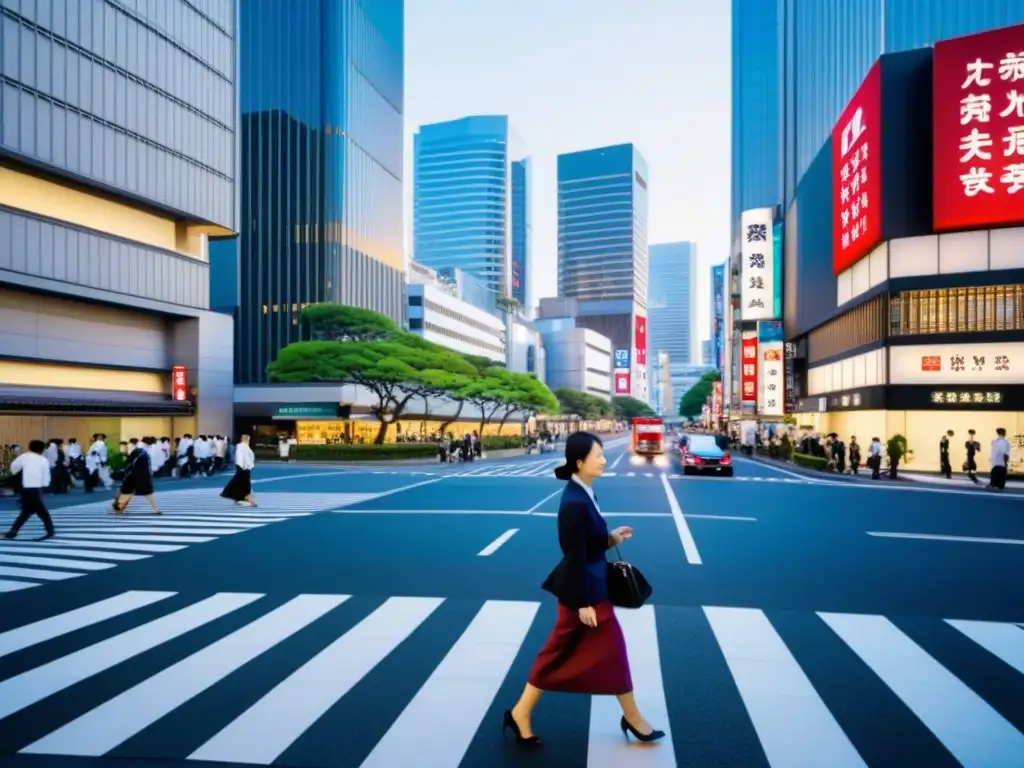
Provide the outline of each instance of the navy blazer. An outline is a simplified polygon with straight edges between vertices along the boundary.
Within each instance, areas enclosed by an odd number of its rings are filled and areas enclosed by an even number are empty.
[[[559,602],[571,609],[594,606],[607,599],[607,568],[606,553],[610,545],[610,538],[607,524],[588,494],[575,480],[569,480],[561,498],[558,516],[558,535],[563,557],[542,585],[544,589],[555,595]]]

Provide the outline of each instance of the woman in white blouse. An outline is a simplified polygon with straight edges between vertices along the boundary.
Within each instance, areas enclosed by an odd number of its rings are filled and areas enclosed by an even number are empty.
[[[236,467],[236,472],[221,493],[222,497],[230,499],[242,506],[257,506],[255,498],[252,492],[251,473],[254,467],[255,461],[254,453],[249,445],[250,435],[241,435],[240,440],[235,449],[234,455]]]

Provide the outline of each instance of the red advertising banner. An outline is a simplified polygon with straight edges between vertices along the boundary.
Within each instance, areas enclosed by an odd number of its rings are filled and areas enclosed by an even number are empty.
[[[722,408],[723,404],[722,399],[722,385],[720,381],[715,381],[713,384],[712,395],[712,419],[716,424],[722,419]]]
[[[882,83],[880,62],[876,62],[841,115],[832,133],[833,187],[833,273],[837,275],[859,261],[882,241],[881,199],[881,103]]]
[[[745,402],[756,402],[757,396],[757,351],[758,343],[756,338],[742,338],[741,377],[741,399]]]
[[[188,401],[188,388],[187,369],[183,366],[174,366],[172,369],[172,399],[176,401]]]
[[[934,53],[933,88],[933,215],[935,229],[944,230],[1024,223],[1024,25],[1018,25],[936,43]]]
[[[639,365],[646,365],[646,353],[647,349],[646,328],[646,318],[640,315],[636,315],[635,320],[634,337],[635,341],[634,360]]]
[[[615,386],[615,394],[619,395],[624,394],[628,395],[630,392],[630,374],[628,370],[623,372],[614,372]]]

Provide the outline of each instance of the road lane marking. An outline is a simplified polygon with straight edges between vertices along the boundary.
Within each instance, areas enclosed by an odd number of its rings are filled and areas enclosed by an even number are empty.
[[[493,555],[500,547],[511,539],[520,529],[514,528],[506,531],[489,544],[477,554],[480,557],[487,557]]]
[[[1024,752],[1024,736],[985,701],[883,616],[819,613],[821,618],[928,728],[961,765],[969,766],[1018,764]],[[833,764],[826,760],[819,764]]]
[[[614,461],[609,468],[609,470],[614,470],[617,465],[621,462],[626,453],[625,449]]]
[[[602,512],[602,516],[606,518],[613,517],[664,518],[671,518],[673,513],[667,512]],[[558,514],[557,512],[538,512],[531,515],[535,517],[541,517],[556,518]]]
[[[69,579],[84,575],[85,574],[63,571],[51,571],[28,568],[5,566],[0,566],[0,576],[10,576],[8,577],[39,579],[45,581],[57,581]]]
[[[55,755],[102,756],[211,687],[250,661],[295,634],[344,602],[347,596],[303,594],[295,598],[89,711],[23,749],[22,753]]]
[[[666,476],[662,475],[661,480],[670,508],[673,519],[685,553],[688,564],[703,564],[692,534],[684,516],[680,505]]]
[[[442,509],[432,510],[428,509],[392,510],[378,510],[372,509],[366,510],[340,509],[334,511],[335,514],[344,515],[490,515],[513,516],[529,516],[530,512],[519,510],[514,511],[508,510],[454,510]],[[539,516],[545,513],[534,513]],[[555,513],[550,513],[553,517]]]
[[[677,764],[671,735],[668,709],[664,687],[654,607],[649,604],[638,609],[617,612],[616,616],[621,626],[630,655],[630,670],[635,689],[640,692],[642,710],[646,718],[656,727],[665,731],[665,736],[654,749],[638,750],[635,742],[627,741],[617,726],[622,714],[614,696],[595,696],[591,698],[589,733],[587,753],[587,768],[620,768],[627,765],[639,768],[674,768]]]
[[[440,598],[393,597],[307,662],[189,756],[188,760],[271,765],[309,728],[419,627],[444,601]]]
[[[883,538],[896,538],[916,540],[927,540],[972,543],[1015,545],[1024,545],[1024,540],[984,537],[975,537],[933,534],[889,532],[867,531],[868,536]]]
[[[1021,632],[1019,626],[996,622],[946,619],[946,623],[956,629],[984,649],[1024,675],[1024,632]]]
[[[737,457],[740,464],[747,463],[753,465],[758,466],[771,472],[775,472],[789,476],[805,482],[816,482],[816,479],[806,475],[802,475],[796,472],[766,464],[755,460]]]
[[[260,594],[220,593],[172,613],[0,682],[0,720],[71,686],[94,676],[158,646],[184,635],[193,630],[241,608],[261,598]]]
[[[824,766],[831,768],[867,768],[866,764],[841,728],[780,636],[762,611],[750,608],[704,607],[704,612],[718,643],[770,765],[799,767]]]
[[[12,554],[0,553],[0,563],[8,563],[14,565],[35,566],[39,567],[77,569],[85,571],[99,571],[116,567],[116,563],[100,562],[93,560],[63,559],[54,557],[38,556],[27,554]]]
[[[717,515],[715,514],[697,514],[685,513],[683,517],[694,519],[708,519],[732,521],[757,522],[757,518],[746,516]]]
[[[267,478],[262,478],[250,481],[252,485],[291,480],[321,477],[326,477],[347,474],[351,474],[351,470],[342,470],[340,471],[334,471],[307,473]]]
[[[4,579],[0,579],[0,593],[12,592],[37,586],[39,586],[39,584],[35,582],[13,581]]]
[[[52,617],[0,633],[0,658],[32,646],[147,606],[174,596],[174,592],[129,591]]]
[[[558,494],[563,492],[564,488],[560,487],[545,497],[540,501],[528,510],[527,512],[532,514],[544,504],[552,498]]]
[[[410,763],[409,745],[416,745],[417,754],[430,757],[425,761],[438,766],[456,766],[461,764],[520,650],[539,608],[539,604],[507,601],[487,601],[458,640],[365,760],[360,768],[392,768]],[[637,655],[634,651],[633,672],[636,676]]]

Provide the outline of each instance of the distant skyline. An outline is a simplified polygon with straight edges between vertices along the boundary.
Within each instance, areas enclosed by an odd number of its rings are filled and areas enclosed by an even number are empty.
[[[557,154],[622,143],[634,143],[648,161],[650,201],[649,244],[691,240],[698,245],[697,339],[709,337],[710,265],[726,260],[730,244],[730,3],[706,4],[691,0],[649,0],[642,4],[624,4],[607,0],[563,0],[556,4],[528,0],[512,5],[454,0],[406,0],[406,87],[405,91],[407,251],[411,253],[412,203],[412,136],[421,125],[477,114],[506,114],[532,160],[533,260],[531,291],[534,301],[556,294],[557,214],[556,160]]]

